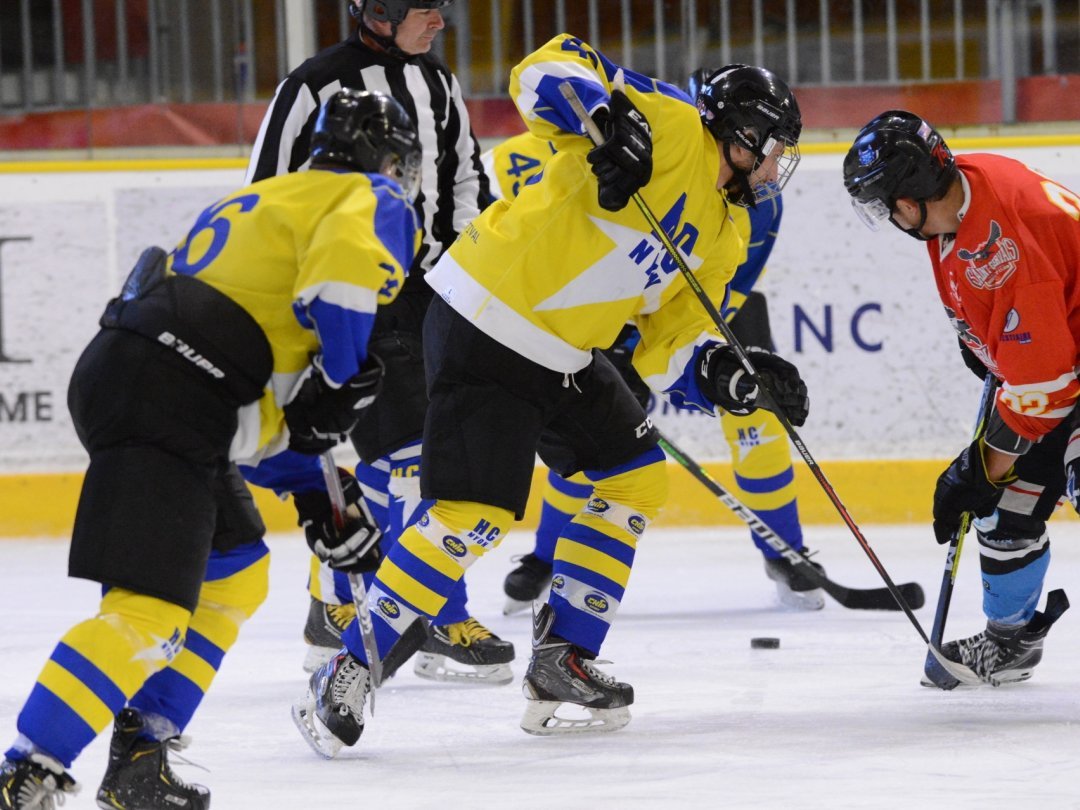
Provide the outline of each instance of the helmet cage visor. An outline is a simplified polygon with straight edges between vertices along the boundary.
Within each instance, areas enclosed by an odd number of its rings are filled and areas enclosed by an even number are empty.
[[[761,150],[755,153],[757,159],[749,179],[754,195],[754,204],[774,198],[781,193],[802,158],[797,143],[780,140],[771,135],[765,142]]]
[[[796,169],[802,157],[796,140],[785,137],[775,130],[766,136],[762,145],[758,147],[756,135],[752,129],[734,131],[734,142],[753,155],[755,159],[752,168],[746,173],[748,182],[753,194],[753,204],[766,201],[779,195]]]
[[[421,155],[419,151],[413,150],[401,154],[389,152],[385,155],[379,168],[379,173],[393,180],[399,184],[410,202],[415,202],[420,190],[422,175],[422,168]]]

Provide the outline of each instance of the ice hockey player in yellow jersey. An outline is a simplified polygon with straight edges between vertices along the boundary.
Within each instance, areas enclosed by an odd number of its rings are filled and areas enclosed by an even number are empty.
[[[791,452],[785,431],[776,416],[766,411],[740,415],[721,412],[721,426],[732,455],[736,497],[756,512],[782,539],[798,551],[805,553],[796,497]],[[722,312],[742,345],[774,350],[765,296],[754,288],[764,272],[778,233],[783,211],[782,194],[754,206],[732,206],[728,210],[746,247],[746,254],[728,285]],[[581,472],[566,479],[549,470],[533,550],[514,558],[517,565],[503,581],[507,600],[504,612],[509,614],[529,609],[534,601],[544,596],[551,581],[555,546],[563,528],[591,497],[593,487]],[[556,151],[552,143],[527,131],[504,141],[482,155],[485,170],[492,182],[492,193],[512,201],[524,185],[540,174]],[[766,575],[774,581],[780,605],[799,610],[820,610],[824,605],[824,592],[800,572],[801,566],[791,563],[751,530],[750,537],[762,553]],[[606,353],[649,413],[662,402],[640,379],[628,361],[640,337],[633,326],[628,326]],[[691,76],[686,90],[689,101],[695,101],[711,76],[721,71],[699,68]],[[811,564],[823,570],[815,559]]]
[[[240,628],[266,598],[269,564],[263,524],[242,477],[292,495],[312,550],[346,571],[376,566],[379,535],[350,475],[343,476],[345,491],[356,511],[338,532],[316,457],[346,435],[380,386],[380,363],[366,348],[377,307],[394,299],[420,242],[410,194],[420,181],[416,131],[402,106],[385,95],[345,90],[328,99],[312,140],[313,170],[252,184],[207,208],[172,254],[150,247],[102,316],[101,329],[82,354],[72,377],[68,398],[74,425],[90,457],[71,542],[69,574],[103,584],[100,612],[70,629],[53,650],[17,719],[18,734],[0,766],[0,810],[53,808],[77,787],[67,770],[83,749],[115,719],[108,769],[97,795],[99,807],[207,810],[210,791],[176,778],[168,759]]]
[[[631,318],[642,334],[632,362],[650,388],[703,410],[753,410],[757,392],[675,265],[630,199],[640,191],[710,297],[718,301],[746,251],[728,212],[737,198],[750,202],[776,194],[794,168],[801,125],[795,98],[781,80],[759,68],[739,68],[715,78],[710,91],[733,94],[695,109],[679,89],[644,76],[625,71],[625,93],[614,86],[618,67],[577,37],[561,34],[517,65],[511,73],[510,93],[531,131],[557,148],[540,180],[524,187],[514,201],[497,201],[479,216],[426,276],[437,293],[425,322],[425,352],[431,401],[424,435],[423,496],[437,501],[387,555],[368,595],[380,656],[417,615],[435,615],[466,568],[498,544],[525,509],[536,453],[561,475],[583,470],[595,489],[593,497],[565,529],[557,545],[551,596],[535,618],[532,657],[524,679],[524,730],[535,735],[615,730],[628,724],[633,688],[600,671],[595,662],[625,591],[637,543],[668,498],[665,462],[650,421],[622,378],[598,349],[609,347]],[[348,650],[312,677],[308,695],[293,708],[303,735],[325,757],[359,741],[370,679],[355,624],[342,636]],[[794,366],[764,351],[751,357],[793,424],[803,424],[808,408],[806,390]],[[605,134],[606,144],[595,148],[559,90],[568,81]],[[575,704],[578,717],[558,713],[562,704]]]

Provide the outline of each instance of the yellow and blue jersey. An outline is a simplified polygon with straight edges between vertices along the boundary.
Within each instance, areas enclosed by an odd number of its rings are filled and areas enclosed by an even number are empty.
[[[608,102],[617,66],[576,37],[561,34],[513,68],[510,92],[532,134],[555,147],[539,182],[523,184],[515,201],[498,200],[475,220],[425,278],[449,305],[484,332],[528,359],[556,371],[573,374],[591,362],[591,349],[610,347],[627,321],[632,320],[642,334],[632,362],[651,388],[712,412],[712,403],[697,389],[692,362],[698,349],[722,341],[718,330],[636,206],[612,213],[599,207],[596,180],[585,157],[592,146],[575,114],[559,91],[561,82],[570,82],[590,113]],[[723,192],[716,189],[722,159],[716,141],[700,123],[698,112],[678,88],[626,70],[626,94],[651,123],[654,147],[652,180],[640,191],[710,299],[722,300],[726,285],[746,253]]]
[[[511,200],[517,197],[523,185],[539,177],[548,161],[557,151],[552,142],[538,137],[527,131],[507,139],[481,155],[481,161],[490,182],[490,188],[493,198]]]
[[[385,177],[345,171],[318,170],[269,178],[243,188],[205,209],[169,258],[169,272],[194,276],[233,299],[262,327],[273,353],[273,373],[263,398],[240,410],[240,424],[230,455],[242,464],[253,465],[280,452],[287,443],[283,410],[318,354],[322,371],[332,387],[340,385],[358,372],[367,358],[367,343],[378,306],[390,303],[400,290],[418,247],[420,234],[413,209],[398,185]]]
[[[736,270],[728,286],[722,310],[726,320],[731,320],[763,274],[778,234],[783,208],[781,194],[751,208],[732,206],[729,212],[746,246],[746,257]],[[546,163],[556,151],[552,142],[539,139],[529,131],[508,138],[484,153],[481,157],[485,170],[492,182],[492,191],[497,199],[514,199],[524,184],[539,181]]]

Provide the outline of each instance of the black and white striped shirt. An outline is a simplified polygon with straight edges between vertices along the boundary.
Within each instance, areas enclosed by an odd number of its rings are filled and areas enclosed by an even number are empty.
[[[416,123],[423,151],[423,177],[416,208],[424,227],[423,244],[412,267],[409,286],[416,290],[416,283],[490,199],[488,181],[481,164],[479,146],[470,129],[469,118],[456,77],[433,55],[423,54],[405,61],[366,46],[355,29],[349,38],[314,55],[289,74],[279,86],[256,139],[246,178],[247,183],[308,167],[310,140],[321,104],[343,87],[380,91],[398,100]]]

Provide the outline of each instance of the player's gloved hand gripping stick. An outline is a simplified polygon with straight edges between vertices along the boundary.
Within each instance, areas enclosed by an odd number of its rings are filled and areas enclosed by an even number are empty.
[[[694,275],[682,255],[672,243],[668,234],[640,194],[635,192],[631,197],[649,225],[728,344],[734,350],[746,373],[758,387],[758,401],[774,413],[827,496],[885,583],[887,588],[926,644],[931,654],[959,681],[974,685],[982,682],[970,668],[949,660],[933,645],[910,607],[851,516],[774,396],[757,373],[747,354]],[[574,111],[594,144],[603,145],[603,135],[578,97],[569,81],[564,81],[560,86],[560,92]],[[623,75],[620,69],[612,82],[617,90],[623,90]]]

